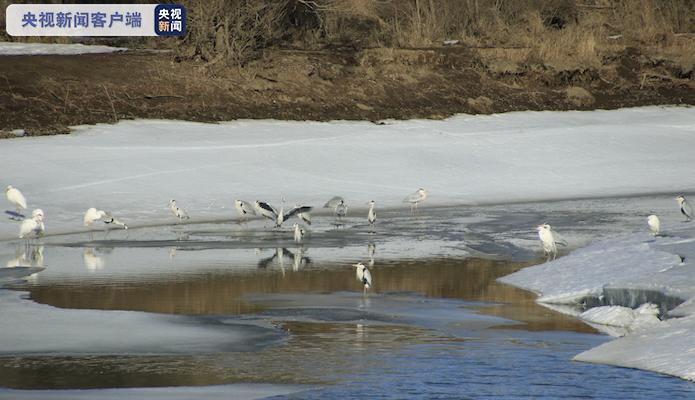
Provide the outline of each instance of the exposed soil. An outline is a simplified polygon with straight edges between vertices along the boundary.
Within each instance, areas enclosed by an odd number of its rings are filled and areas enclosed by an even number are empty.
[[[16,136],[11,130],[22,129],[29,135],[67,133],[72,125],[89,124],[135,118],[159,118],[198,121],[218,121],[245,118],[257,119],[326,120],[341,119],[377,121],[381,119],[442,118],[458,113],[493,113],[522,110],[606,109],[657,104],[695,104],[695,81],[692,71],[684,71],[666,61],[650,59],[631,48],[605,62],[601,68],[558,71],[539,65],[519,65],[509,68],[484,62],[483,50],[456,46],[440,48],[308,51],[288,50],[266,50],[261,58],[243,67],[220,68],[213,74],[199,62],[175,62],[171,54],[133,51],[124,53],[69,56],[0,56],[0,136]]]

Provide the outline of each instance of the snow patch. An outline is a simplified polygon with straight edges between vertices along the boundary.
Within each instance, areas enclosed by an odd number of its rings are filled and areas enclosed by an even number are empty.
[[[0,56],[17,55],[75,55],[93,53],[108,53],[127,50],[127,48],[115,47],[99,45],[67,44],[24,43],[16,42],[0,42]]]
[[[695,147],[695,108],[680,107],[649,107],[607,111],[575,112],[523,112],[484,116],[458,116],[440,121],[422,120],[398,121],[385,125],[354,121],[304,122],[255,120],[210,124],[176,121],[140,120],[76,127],[73,134],[50,137],[28,137],[5,141],[0,149],[0,156],[4,161],[2,185],[12,184],[23,191],[31,208],[42,208],[46,214],[47,233],[80,229],[83,214],[89,206],[109,210],[131,227],[173,220],[166,205],[172,197],[191,215],[192,220],[237,217],[232,205],[235,199],[268,201],[277,205],[283,196],[290,204],[301,203],[319,207],[335,195],[344,196],[351,211],[375,199],[378,213],[382,207],[405,207],[402,198],[422,186],[431,194],[421,207],[433,205],[491,203],[644,193],[646,187],[653,193],[695,188],[695,174],[668,173],[677,165],[679,170],[695,169],[691,149]],[[39,154],[41,159],[28,174],[22,158],[26,154]],[[0,223],[0,237],[17,237],[17,226]]]

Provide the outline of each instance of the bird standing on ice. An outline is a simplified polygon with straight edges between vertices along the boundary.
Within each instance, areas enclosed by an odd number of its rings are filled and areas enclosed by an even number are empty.
[[[376,213],[374,209],[375,205],[375,201],[373,200],[369,202],[368,221],[370,225],[372,228],[376,220]]]
[[[552,259],[555,259],[557,255],[557,244],[565,245],[568,244],[564,240],[559,238],[550,225],[546,223],[547,224],[538,225],[536,228],[538,232],[539,237],[542,243],[544,252],[549,260],[552,255]]]
[[[26,199],[25,198],[21,191],[14,187],[9,184],[6,188],[6,194],[7,200],[15,206],[16,210],[16,215],[12,215],[17,218],[23,218],[23,215],[21,214],[22,210],[26,209],[27,207]]]
[[[340,200],[336,206],[335,206],[334,210],[336,217],[340,219],[345,216],[346,216],[348,209],[348,207],[344,200]]]
[[[95,222],[99,220],[100,220],[106,216],[106,212],[97,209],[92,207],[87,210],[83,218],[83,223],[85,227],[89,227],[90,226]]]
[[[19,237],[20,239],[32,237],[37,237],[42,235],[45,229],[44,222],[43,224],[44,216],[44,212],[40,209],[35,209],[32,213],[32,218],[25,219],[21,224],[20,227]]]
[[[680,195],[676,197],[676,199],[679,204],[681,213],[686,217],[686,221],[690,221],[692,219],[693,213],[692,207],[690,205],[686,199],[683,195]]]
[[[356,279],[361,282],[364,288],[363,294],[366,294],[366,291],[371,288],[372,284],[372,278],[371,274],[369,270],[366,266],[361,263],[358,263],[353,265],[356,269]]]
[[[654,236],[658,236],[660,229],[660,222],[659,218],[655,215],[649,215],[647,219],[647,222],[650,229],[653,235]]]
[[[297,243],[301,243],[302,240],[304,236],[305,232],[296,222],[293,226],[294,230],[294,241]]]
[[[402,202],[411,204],[411,213],[418,208],[418,204],[423,201],[427,198],[428,194],[426,190],[421,188],[415,192],[407,196]]]
[[[253,208],[253,206],[249,203],[245,201],[241,200],[235,200],[235,207],[241,218],[244,220],[250,215],[255,215],[256,213]]]
[[[169,204],[169,208],[174,216],[175,216],[180,220],[189,219],[189,217],[187,213],[184,209],[177,206],[176,201],[172,199]]]

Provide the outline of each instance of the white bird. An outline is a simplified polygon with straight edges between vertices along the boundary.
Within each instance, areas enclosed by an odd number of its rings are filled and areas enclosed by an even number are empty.
[[[649,215],[647,219],[647,222],[650,229],[653,235],[656,236],[659,234],[660,228],[660,221],[657,215]]]
[[[90,226],[95,222],[105,217],[106,214],[107,213],[101,210],[97,210],[96,208],[92,207],[87,210],[84,215],[83,219],[83,223],[85,227],[89,227]]]
[[[245,220],[249,215],[256,215],[256,212],[254,210],[253,206],[249,203],[245,201],[241,200],[235,200],[235,207],[241,218]]]
[[[305,231],[301,228],[299,226],[296,222],[293,226],[294,230],[294,240],[296,243],[300,243],[304,237]]]
[[[683,215],[685,216],[687,221],[691,220],[693,215],[693,211],[692,208],[686,199],[683,195],[678,195],[676,199],[680,206],[680,210]]]
[[[557,244],[567,245],[567,242],[562,239],[553,231],[551,225],[547,224],[538,225],[536,228],[538,232],[539,237],[543,245],[544,254],[550,259],[551,255],[554,260],[557,255]]]
[[[24,219],[20,226],[19,238],[37,237],[42,235],[45,229],[44,222],[43,223],[44,216],[44,212],[40,209],[35,209],[32,213],[32,218]]]
[[[402,202],[411,204],[411,214],[414,208],[416,211],[419,203],[423,201],[427,198],[428,194],[426,190],[421,188],[415,192],[407,196]]]
[[[367,218],[370,225],[371,226],[373,226],[376,220],[376,213],[374,209],[375,205],[375,203],[372,199],[369,204],[369,209]]]
[[[189,217],[187,213],[184,209],[177,206],[176,201],[172,199],[169,203],[169,208],[174,216],[175,216],[180,220],[189,219]]]
[[[336,217],[340,219],[341,218],[347,215],[348,207],[344,200],[340,200],[338,204],[335,206],[334,210]]]
[[[24,196],[19,189],[15,188],[9,184],[6,188],[6,194],[7,200],[15,206],[18,216],[20,216],[22,211],[27,208],[26,200]]]
[[[344,199],[342,197],[338,196],[334,196],[334,197],[324,204],[323,208],[328,208],[335,209],[335,208],[339,203],[344,202]]]
[[[275,222],[275,227],[277,228],[281,227],[284,221],[300,213],[308,213],[313,208],[309,206],[296,206],[286,212],[285,212],[283,207],[278,211],[269,204],[265,202],[261,202],[257,200],[254,205],[255,208],[258,214]]]
[[[371,288],[372,284],[372,278],[371,274],[369,270],[362,262],[353,265],[356,269],[356,279],[363,285],[364,289],[364,294],[366,294],[366,291]]]

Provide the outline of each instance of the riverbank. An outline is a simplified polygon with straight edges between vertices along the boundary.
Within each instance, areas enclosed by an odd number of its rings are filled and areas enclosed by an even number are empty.
[[[241,67],[211,69],[203,63],[175,58],[168,52],[134,51],[99,54],[63,55],[0,55],[0,137],[70,133],[71,126],[115,122],[126,119],[174,119],[203,122],[229,121],[239,119],[332,120],[441,119],[457,114],[488,114],[518,111],[611,109],[662,104],[695,104],[695,82],[691,72],[672,62],[641,54],[637,49],[629,48],[609,58],[599,67],[554,68],[526,63],[510,64],[499,59],[500,49],[457,45],[448,47],[306,50],[266,49],[259,58]],[[528,49],[504,49],[505,54],[516,51],[522,53]]]

